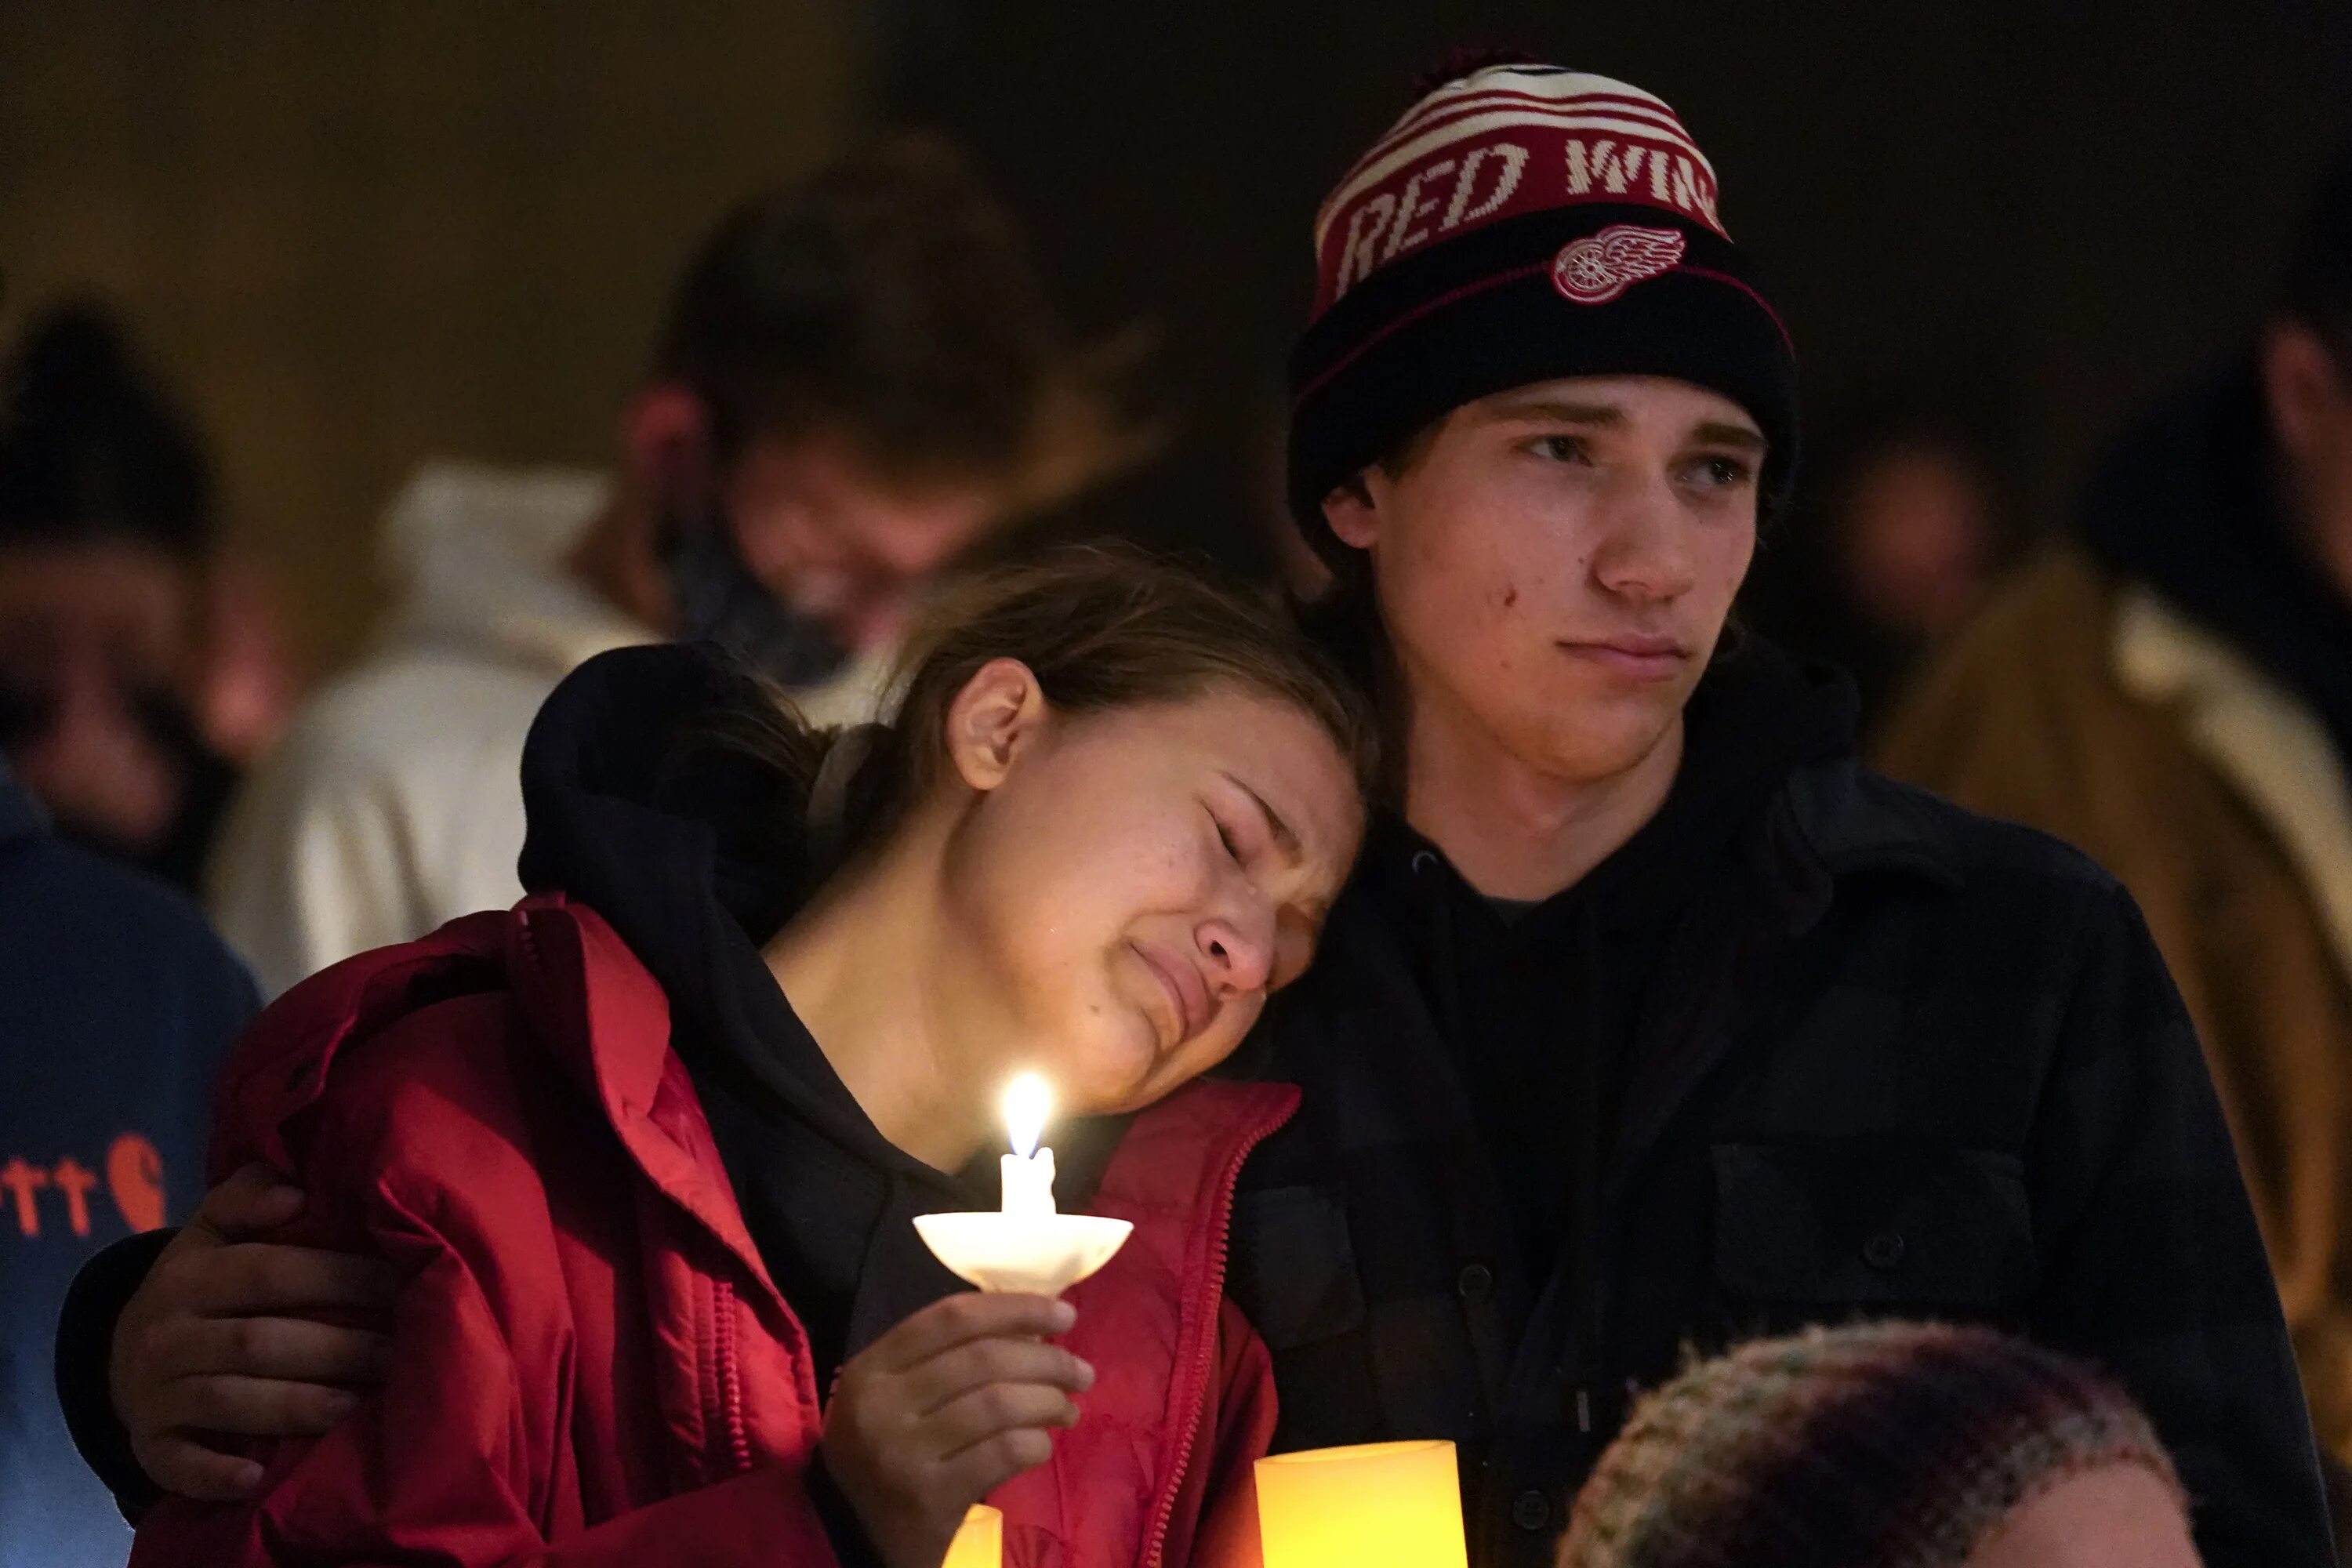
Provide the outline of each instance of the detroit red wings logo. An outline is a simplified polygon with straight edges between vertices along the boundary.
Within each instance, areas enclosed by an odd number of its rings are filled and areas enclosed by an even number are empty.
[[[1620,224],[1571,242],[1558,253],[1550,272],[1557,291],[1573,302],[1596,306],[1614,300],[1633,285],[1664,273],[1681,263],[1687,240],[1679,231]]]

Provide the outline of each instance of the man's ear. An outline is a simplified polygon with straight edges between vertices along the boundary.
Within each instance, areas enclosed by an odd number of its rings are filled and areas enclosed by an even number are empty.
[[[2345,403],[2348,390],[2335,358],[2315,333],[2297,323],[2274,324],[2264,333],[2260,351],[2260,371],[2272,428],[2281,447],[2293,458],[2305,455],[2326,436],[2331,415]]]
[[[974,791],[986,792],[1003,783],[1020,756],[1044,730],[1052,714],[1035,675],[1020,660],[1002,657],[984,665],[968,681],[948,709],[945,740],[948,756],[958,775]]]
[[[706,495],[715,481],[709,405],[704,399],[681,383],[665,381],[643,388],[627,402],[622,418],[624,447],[635,474],[661,494],[674,496]]]
[[[1374,496],[1370,470],[1359,473],[1332,490],[1322,501],[1323,516],[1334,533],[1344,542],[1357,549],[1370,550],[1377,544],[1380,530],[1380,506]]]

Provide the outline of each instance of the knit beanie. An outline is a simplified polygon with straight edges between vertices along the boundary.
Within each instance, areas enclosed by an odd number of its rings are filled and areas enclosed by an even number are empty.
[[[2072,1476],[2121,1463],[2143,1466],[2179,1493],[2170,1460],[2140,1410],[2111,1384],[2072,1360],[1982,1328],[1878,1322],[1822,1330],[1751,1344],[1691,1368],[1642,1402],[1579,1496],[1558,1562],[1569,1568],[1952,1568],[2016,1508]]]
[[[1292,353],[1288,500],[1307,537],[1333,561],[1349,554],[1322,519],[1323,499],[1423,427],[1463,405],[1515,387],[1572,375],[1666,375],[1724,394],[1755,418],[1769,444],[1762,478],[1768,513],[1784,499],[1793,466],[1797,418],[1794,350],[1751,265],[1723,227],[1714,169],[1666,103],[1622,81],[1543,65],[1498,63],[1441,79],[1349,170],[1318,211],[1315,226],[1318,281],[1309,324]]]

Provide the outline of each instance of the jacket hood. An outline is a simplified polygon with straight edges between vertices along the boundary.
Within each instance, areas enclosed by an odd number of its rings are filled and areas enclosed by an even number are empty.
[[[1686,839],[1714,839],[1701,847],[1710,858],[1801,767],[1854,757],[1858,749],[1859,700],[1853,680],[1846,672],[1827,663],[1797,658],[1760,636],[1741,635],[1719,654],[1686,708],[1684,759],[1668,800],[1657,820],[1666,834]]]
[[[758,1073],[819,1131],[885,1171],[931,1173],[881,1136],[820,1052],[810,1047],[780,988],[745,983],[745,975],[766,968],[760,950],[793,912],[793,896],[775,846],[795,825],[778,822],[773,790],[756,763],[699,741],[731,707],[756,699],[752,679],[707,646],[644,646],[596,657],[563,680],[543,706],[525,742],[521,783],[528,827],[519,871],[528,891],[561,894],[593,907],[658,982],[689,1037],[740,1052],[748,1041],[785,1047],[758,1051]]]
[[[405,591],[394,634],[399,639],[491,652],[505,659],[560,676],[599,652],[652,641],[656,636],[572,578],[565,562],[612,496],[611,481],[594,471],[562,468],[509,468],[442,459],[423,466],[407,482],[386,512],[381,543],[383,564]]]
[[[528,820],[519,874],[530,892],[560,890],[595,906],[653,968],[722,933],[763,943],[788,917],[776,874],[760,862],[751,840],[753,817],[770,793],[755,766],[694,742],[755,689],[719,651],[704,647],[651,646],[607,653],[587,662],[555,688],[532,724],[523,749],[521,785]]]

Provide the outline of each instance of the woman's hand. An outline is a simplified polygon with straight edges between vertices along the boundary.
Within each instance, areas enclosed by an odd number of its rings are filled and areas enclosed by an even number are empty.
[[[259,1166],[247,1166],[210,1192],[193,1222],[166,1247],[116,1323],[109,1364],[110,1397],[142,1471],[164,1490],[205,1500],[236,1500],[260,1484],[261,1466],[208,1445],[207,1433],[278,1437],[316,1436],[334,1425],[356,1402],[351,1389],[381,1382],[387,1338],[380,1333],[278,1314],[333,1309],[387,1310],[400,1282],[395,1269],[377,1258],[251,1240],[295,1217],[302,1195]]]
[[[1075,1426],[1079,1411],[1072,1397],[1093,1382],[1093,1369],[1067,1350],[1042,1342],[1072,1327],[1076,1310],[1061,1301],[1032,1296],[965,1294],[949,1298],[907,1319],[844,1365],[825,1415],[822,1457],[833,1483],[851,1504],[888,1568],[937,1568],[969,1509],[1004,1481],[1051,1458],[1051,1429]]]

